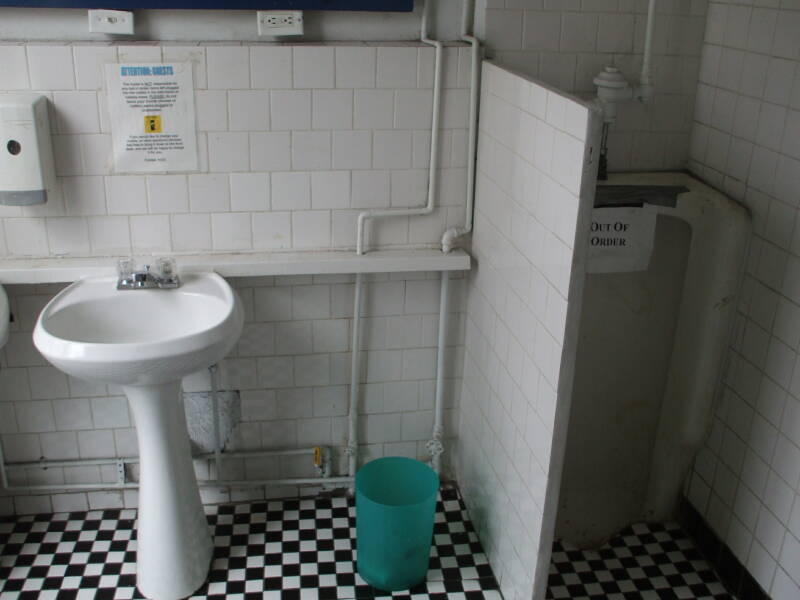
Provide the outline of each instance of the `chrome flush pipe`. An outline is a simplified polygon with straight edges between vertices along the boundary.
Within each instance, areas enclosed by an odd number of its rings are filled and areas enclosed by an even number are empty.
[[[600,107],[603,111],[604,122],[611,123],[616,122],[617,112],[617,104],[633,100],[647,102],[651,100],[655,90],[651,73],[652,55],[652,40],[654,33],[657,0],[649,0],[643,54],[643,61],[638,84],[635,88],[631,87],[623,75],[617,67],[608,65],[594,77],[593,82],[597,88],[597,99]]]
[[[603,180],[607,179],[607,160],[608,146],[607,142],[610,125],[617,121],[618,104],[634,100],[645,103],[651,100],[655,92],[651,71],[652,55],[652,41],[654,30],[657,0],[649,0],[643,54],[643,61],[638,84],[635,88],[631,87],[625,77],[616,66],[608,65],[594,77],[593,82],[597,88],[597,95],[596,104],[603,113],[603,129],[600,150],[600,160],[598,174],[598,179]]]

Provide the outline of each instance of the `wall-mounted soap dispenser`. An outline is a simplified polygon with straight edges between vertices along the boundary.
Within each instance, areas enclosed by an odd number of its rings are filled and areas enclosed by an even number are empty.
[[[41,95],[23,94],[0,94],[0,204],[5,205],[23,206],[46,203],[48,190],[53,190],[56,181],[48,112],[47,98]]]

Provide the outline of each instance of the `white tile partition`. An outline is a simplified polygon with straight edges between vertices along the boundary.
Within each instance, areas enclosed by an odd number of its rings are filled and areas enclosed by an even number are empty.
[[[230,450],[306,448],[319,444],[331,446],[334,454],[334,474],[344,473],[340,464],[347,439],[347,420],[353,290],[353,275],[250,277],[231,280],[245,306],[245,327],[238,345],[220,364],[220,389],[240,391],[242,421],[234,428]],[[8,462],[137,456],[136,436],[123,392],[113,386],[91,384],[69,377],[47,363],[32,345],[31,332],[39,312],[60,285],[6,285],[15,319],[8,344],[2,352],[0,375],[0,437]],[[425,445],[432,433],[439,304],[439,273],[367,274],[363,310],[363,351],[360,450],[363,461],[389,454],[428,459]],[[444,396],[447,451],[442,459],[449,473],[463,362],[463,328],[464,278],[453,274]],[[0,514],[43,512],[136,506],[135,490],[102,492],[0,496]],[[316,476],[309,455],[224,461],[223,478],[244,479]],[[11,470],[12,483],[26,484],[115,482],[115,466]],[[297,495],[297,489],[273,486],[249,489],[205,488],[202,493],[206,503]],[[207,371],[184,378],[184,391],[206,391],[211,387]],[[209,478],[208,464],[197,465],[200,477]]]
[[[510,600],[544,597],[573,375],[577,331],[566,324],[578,322],[584,270],[588,221],[593,200],[597,161],[591,161],[591,147],[596,145],[600,119],[587,105],[490,63],[484,63],[473,252],[477,265],[469,276],[466,324],[464,378],[460,412],[458,476],[473,519],[505,597]]]
[[[593,77],[607,64],[619,66],[632,84],[637,81],[641,65],[648,1],[642,0],[486,0],[485,35],[489,56],[502,64],[571,93],[594,95]],[[646,106],[630,102],[620,109],[620,120],[611,128],[609,164],[612,171],[636,171],[686,168],[692,113],[706,10],[708,0],[658,0],[653,43],[653,72],[656,90],[654,101]]]
[[[754,228],[742,296],[719,403],[706,447],[700,452],[688,490],[689,499],[773,599],[784,600],[800,598],[800,229],[797,225],[800,202],[800,5],[796,2],[723,2],[710,2],[692,136],[690,168],[693,172],[745,204],[753,214]]]
[[[0,256],[107,255],[228,251],[351,248],[355,246],[355,219],[360,209],[424,205],[429,154],[434,51],[420,42],[389,45],[165,44],[0,44],[1,92],[39,90],[50,98],[59,188],[46,205],[28,208],[0,207]],[[159,62],[163,61],[193,61],[200,168],[199,173],[139,175],[113,173],[110,157],[110,132],[101,65],[119,61]],[[444,50],[439,200],[435,213],[426,219],[403,218],[371,224],[370,241],[373,247],[433,246],[447,227],[463,224],[470,55],[460,43]]]

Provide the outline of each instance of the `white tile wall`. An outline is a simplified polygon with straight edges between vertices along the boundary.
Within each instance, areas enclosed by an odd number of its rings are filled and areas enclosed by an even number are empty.
[[[353,281],[350,275],[231,279],[243,302],[247,319],[239,344],[220,365],[221,389],[240,391],[242,418],[234,433],[230,449],[290,448],[326,444],[334,448],[334,473],[345,467],[342,450],[347,441],[347,423]],[[117,388],[74,380],[46,363],[32,345],[31,332],[38,312],[60,286],[6,286],[16,318],[9,343],[3,351],[0,373],[0,438],[8,462],[137,455],[136,436],[125,398]],[[428,459],[425,445],[432,432],[440,282],[438,272],[368,276],[365,288],[361,441],[362,461],[389,454]],[[451,289],[451,313],[446,366],[445,415],[446,438],[455,438],[463,361],[464,278],[454,274]],[[136,495],[115,492],[98,495],[79,493],[36,496],[4,496],[0,491],[0,514],[58,510],[71,506],[135,506]],[[226,460],[224,475],[237,478],[315,476],[310,461],[264,459],[272,466],[265,471],[262,462]],[[116,476],[95,466],[11,472],[13,484],[114,481]],[[224,237],[230,226],[225,220],[242,218],[241,212],[211,215],[214,244],[232,245],[237,241]],[[241,499],[241,491],[214,488],[203,492],[207,503]],[[185,378],[184,391],[206,391],[210,383],[206,372]],[[297,489],[249,489],[250,498],[263,498],[265,494],[296,495]],[[208,477],[208,466],[197,464],[198,475]],[[192,240],[194,227],[189,224],[185,238]],[[207,219],[209,215],[174,215]],[[444,460],[449,469],[451,455],[447,452]],[[212,219],[222,217],[219,226]]]
[[[555,516],[554,495],[558,493],[564,436],[556,415],[569,401],[576,339],[565,334],[568,309],[573,320],[582,293],[574,288],[583,278],[582,260],[587,245],[575,235],[591,209],[597,164],[590,164],[583,149],[597,140],[597,117],[588,106],[489,63],[484,63],[482,88],[475,223],[472,248],[477,264],[469,276],[466,324],[464,378],[460,412],[458,477],[473,519],[505,598],[522,600],[543,596]]]
[[[29,208],[0,206],[0,256],[109,255],[304,248],[353,248],[355,243],[356,208],[422,205],[427,174],[433,59],[429,47],[409,43],[402,45],[178,45],[147,43],[126,46],[103,44],[5,44],[0,44],[3,73],[0,91],[37,90],[51,98],[58,187],[46,206]],[[194,66],[200,170],[197,174],[132,175],[113,173],[110,157],[110,133],[101,68],[105,62],[159,60],[191,60]],[[464,180],[469,66],[468,52],[461,44],[445,48],[441,181]],[[444,228],[463,222],[464,194],[442,193],[442,208],[433,220],[403,218],[371,224],[371,246],[436,245]],[[391,191],[357,185],[376,173],[386,178]],[[93,217],[118,216],[113,221]]]
[[[695,173],[749,207],[753,215],[754,229],[737,321],[717,411],[708,442],[699,454],[687,495],[773,599],[800,598],[800,558],[797,553],[800,537],[800,370],[798,363],[800,316],[800,229],[796,225],[800,204],[800,14],[797,2],[725,2],[710,2],[692,135],[690,168]]]
[[[488,48],[488,55],[502,64],[568,92],[590,95],[596,93],[591,80],[605,64],[619,66],[631,83],[636,84],[641,65],[648,0],[572,0],[568,1],[534,0],[487,0],[484,37]],[[685,168],[688,156],[689,140],[706,11],[708,0],[662,0],[657,3],[657,17],[653,42],[656,97],[650,105],[625,104],[609,136],[609,168],[616,171],[635,171]]]

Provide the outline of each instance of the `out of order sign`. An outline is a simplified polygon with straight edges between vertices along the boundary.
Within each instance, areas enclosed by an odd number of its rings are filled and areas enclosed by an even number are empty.
[[[648,267],[653,248],[656,219],[656,212],[648,205],[641,207],[603,207],[594,209],[590,228],[587,273],[605,273],[643,271]]]

